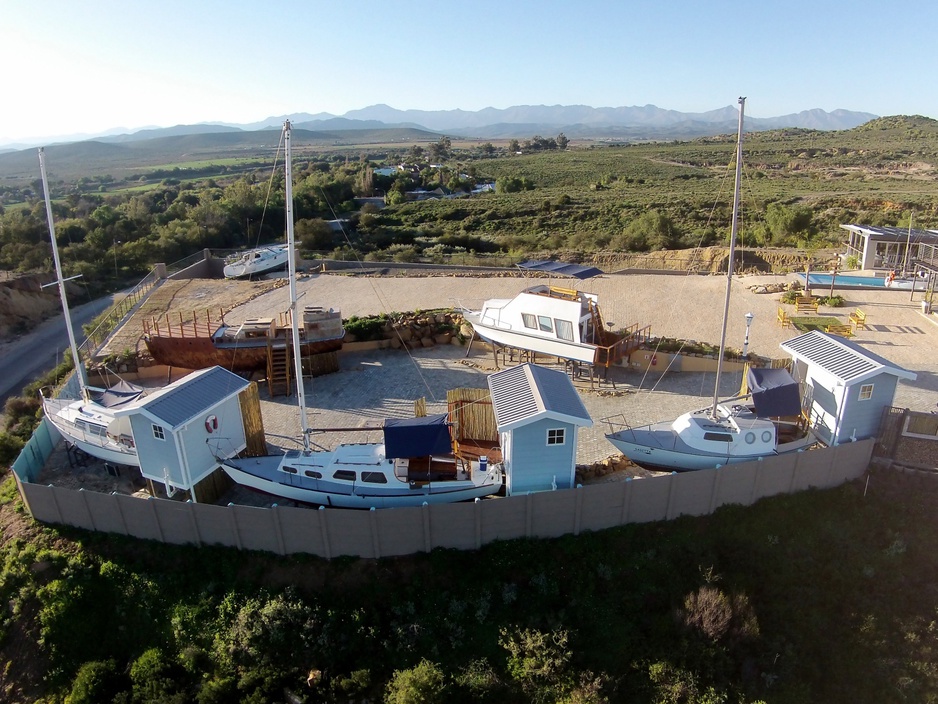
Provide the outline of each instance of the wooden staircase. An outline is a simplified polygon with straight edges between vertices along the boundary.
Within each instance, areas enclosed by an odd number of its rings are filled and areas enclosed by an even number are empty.
[[[268,338],[267,349],[267,379],[270,398],[280,395],[290,396],[293,390],[292,377],[293,358],[292,354],[293,348],[289,338],[285,347],[279,348],[274,348],[271,343],[272,339]]]

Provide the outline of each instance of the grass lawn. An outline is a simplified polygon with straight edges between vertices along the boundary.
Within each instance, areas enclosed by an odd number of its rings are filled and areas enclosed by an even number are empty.
[[[829,316],[806,316],[802,317],[791,317],[791,325],[800,331],[805,332],[816,330],[825,331],[826,327],[830,325],[838,325],[842,322],[837,318]]]

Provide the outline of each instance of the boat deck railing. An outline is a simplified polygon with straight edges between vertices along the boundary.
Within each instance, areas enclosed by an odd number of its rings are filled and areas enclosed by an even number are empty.
[[[168,312],[163,316],[149,318],[143,321],[144,334],[159,337],[176,337],[180,338],[201,337],[211,337],[220,325],[224,324],[224,313],[223,309],[218,309],[217,317],[213,319],[212,312],[208,310],[200,317],[199,312],[192,312],[189,317],[184,318],[183,313],[179,312],[177,320],[172,320]]]
[[[610,344],[597,344],[594,360],[594,364],[608,368],[627,356],[634,350],[649,342],[651,331],[651,325],[641,327],[636,323],[617,333],[602,331],[601,338],[606,338],[602,341]]]

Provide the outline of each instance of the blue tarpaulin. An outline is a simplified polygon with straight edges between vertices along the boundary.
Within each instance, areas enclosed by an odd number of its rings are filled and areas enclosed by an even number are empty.
[[[757,416],[764,417],[796,416],[801,414],[801,403],[798,383],[794,380],[786,369],[750,368],[748,374],[748,382]]]
[[[385,457],[389,459],[399,458],[422,457],[434,454],[451,454],[452,448],[449,426],[446,422],[447,414],[440,414],[431,416],[406,419],[388,419],[384,420]]]
[[[599,269],[594,267],[555,261],[549,261],[529,260],[518,264],[518,268],[540,271],[574,277],[578,279],[585,279],[604,273]]]
[[[118,383],[102,391],[93,391],[91,394],[92,400],[101,405],[108,408],[116,408],[131,402],[140,397],[144,393],[144,388],[130,383],[120,379]]]

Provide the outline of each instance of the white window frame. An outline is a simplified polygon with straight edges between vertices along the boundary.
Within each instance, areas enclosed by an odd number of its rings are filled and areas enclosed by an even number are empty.
[[[156,424],[151,425],[154,438],[161,441],[165,441],[166,440],[164,427]]]
[[[566,437],[566,428],[548,428],[546,434],[546,445],[552,447],[561,446],[565,445]]]
[[[522,319],[524,327],[527,328],[537,330],[538,328],[537,320],[537,316],[533,314],[529,313],[522,313]]]
[[[870,383],[868,384],[863,384],[859,387],[858,394],[858,401],[868,401],[872,399],[875,384]]]

